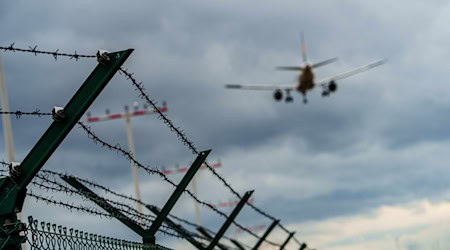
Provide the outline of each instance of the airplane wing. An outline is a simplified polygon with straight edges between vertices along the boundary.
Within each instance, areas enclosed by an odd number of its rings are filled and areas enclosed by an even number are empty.
[[[349,77],[354,75],[368,70],[381,65],[385,63],[387,61],[384,59],[376,61],[360,67],[355,68],[351,70],[326,78],[320,80],[315,83],[317,85],[323,85],[328,83],[331,81],[335,81]]]
[[[226,84],[225,86],[226,88],[235,89],[255,90],[295,90],[297,86],[294,84],[286,85],[288,84],[280,85],[250,85],[232,84]]]

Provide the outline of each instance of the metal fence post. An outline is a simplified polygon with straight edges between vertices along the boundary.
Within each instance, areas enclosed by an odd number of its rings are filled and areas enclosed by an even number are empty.
[[[256,250],[259,249],[259,248],[263,242],[270,233],[280,221],[281,220],[275,220],[269,227],[265,232],[262,237],[261,237],[257,243],[252,249],[252,250]]]
[[[205,160],[208,155],[212,150],[208,150],[199,153],[196,159],[191,166],[183,178],[178,185],[176,189],[166,203],[148,230],[146,230],[146,236],[148,236],[144,239],[150,243],[155,244],[155,235],[159,228],[162,224],[173,207],[181,195],[185,190],[187,186]]]
[[[214,238],[210,244],[207,248],[207,250],[211,250],[215,247],[226,231],[231,224],[237,216],[250,197],[253,193],[255,191],[251,190],[253,191],[247,191],[238,204],[224,223],[220,229],[216,234]]]
[[[196,228],[198,232],[204,236],[207,240],[211,242],[213,239],[213,237],[202,227],[200,226]],[[225,246],[219,243],[216,245],[222,250],[228,250],[228,247]]]
[[[288,243],[293,236],[294,236],[295,232],[290,232],[288,237],[282,245],[281,244],[280,250],[283,250],[284,248]]]
[[[229,240],[240,250],[245,250],[245,248],[237,241],[233,239]]]
[[[99,196],[77,180],[72,176],[61,176],[60,178],[76,189],[80,191],[84,196],[92,201],[109,213],[112,216],[119,220],[129,228],[135,232],[142,237],[143,237],[145,230],[139,225],[134,221],[125,215],[119,210],[113,206],[108,203],[105,199]]]
[[[19,166],[14,166],[10,171],[10,176],[0,178],[0,229],[0,248],[13,249],[20,249],[20,245],[25,239],[19,234],[23,229],[24,224],[19,221],[16,214],[21,212],[26,193],[26,188],[33,178],[61,143],[74,126],[121,66],[134,50],[130,49],[128,50],[111,53],[102,56],[102,60],[81,86],[64,108],[55,113],[54,121],[31,150]]]
[[[201,243],[194,239],[194,238],[191,233],[184,229],[181,225],[177,224],[168,218],[166,217],[164,222],[170,227],[178,233],[199,250],[204,250],[205,246]],[[157,217],[161,211],[155,206],[146,205],[146,208],[153,212]]]

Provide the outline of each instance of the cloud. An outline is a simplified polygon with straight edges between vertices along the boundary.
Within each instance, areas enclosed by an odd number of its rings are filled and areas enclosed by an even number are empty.
[[[426,200],[420,200],[395,206],[383,206],[375,208],[366,213],[348,216],[341,216],[319,222],[312,222],[300,224],[295,226],[306,241],[317,243],[313,247],[317,247],[317,249],[373,249],[377,247],[384,249],[415,249],[412,247],[417,247],[417,249],[427,249],[431,246],[438,247],[435,249],[446,249],[449,245],[447,238],[450,229],[448,213],[450,206],[449,201],[433,202]]]
[[[168,116],[186,132],[200,150],[212,148],[210,160],[221,159],[224,165],[219,171],[239,193],[255,188],[255,204],[284,222],[294,225],[313,225],[314,237],[306,238],[313,245],[337,248],[351,243],[353,247],[381,247],[389,237],[369,226],[371,222],[386,221],[394,215],[410,220],[411,206],[422,208],[423,229],[416,220],[390,229],[408,231],[413,235],[425,234],[438,223],[432,215],[448,197],[447,173],[449,140],[448,125],[447,48],[448,3],[442,1],[424,2],[366,2],[346,1],[304,2],[240,1],[216,2],[196,0],[187,2],[111,2],[99,1],[55,2],[51,1],[0,3],[1,47],[16,41],[17,48],[38,45],[38,49],[92,54],[101,47],[113,51],[132,47],[136,50],[125,64],[144,83],[150,96],[158,101],[167,100],[169,109]],[[73,60],[2,51],[11,110],[15,110],[48,112],[54,105],[64,105],[96,65],[94,60]],[[305,32],[309,59],[313,62],[338,55],[338,62],[316,70],[318,79],[384,57],[389,59],[387,65],[339,82],[339,92],[323,100],[318,91],[311,93],[309,105],[300,104],[298,96],[292,105],[273,102],[270,92],[242,92],[223,89],[225,83],[290,83],[297,77],[293,73],[273,71],[275,66],[300,64],[299,31]],[[74,129],[44,167],[87,177],[116,190],[132,194],[129,163],[121,157],[92,143],[81,130]],[[188,165],[195,158],[167,127],[154,116],[132,119],[138,159],[150,167]],[[123,76],[117,75],[89,109],[93,115],[101,115],[107,107],[113,113],[123,112],[123,106],[140,98]],[[13,122],[17,159],[22,160],[51,122],[50,118],[24,117]],[[151,203],[163,204],[173,188],[157,178],[140,172],[142,196]],[[232,195],[211,173],[203,172],[198,177],[199,196],[205,200],[229,199]],[[91,124],[94,131],[109,142],[128,148],[122,120]],[[184,196],[174,212],[190,219],[194,219],[192,202]],[[238,218],[246,225],[270,223],[250,209]],[[224,219],[202,209],[204,224],[217,229]],[[407,250],[424,246],[402,234],[400,241]],[[341,218],[349,218],[356,226],[341,232],[336,230]],[[44,206],[35,208],[31,202],[27,212],[50,217]],[[445,235],[446,230],[430,230],[429,235]],[[126,230],[111,228],[110,233],[117,235]],[[417,200],[430,200],[430,204],[416,203]],[[170,176],[178,182],[182,176]],[[178,243],[166,240],[169,245]]]

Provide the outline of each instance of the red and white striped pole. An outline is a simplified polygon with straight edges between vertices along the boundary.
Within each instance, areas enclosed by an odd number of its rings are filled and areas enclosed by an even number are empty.
[[[168,169],[163,166],[162,168],[162,172],[167,175],[174,174],[178,174],[188,172],[186,171],[190,168],[186,166],[182,167],[176,166],[174,168]],[[208,164],[213,168],[219,168],[223,165],[222,164],[219,160],[218,162],[210,163]],[[203,163],[200,167],[200,170],[202,170],[206,169],[206,165],[204,164]]]
[[[137,110],[136,102],[134,105],[136,109],[132,112],[127,111],[128,107],[129,106],[125,106],[126,112],[122,113],[114,114],[109,114],[109,110],[106,111],[107,114],[102,116],[90,116],[90,113],[87,113],[88,117],[87,118],[87,122],[89,123],[103,121],[111,120],[115,119],[126,118],[127,116],[131,117],[147,115],[156,113],[156,110],[145,108],[141,110]],[[167,102],[162,102],[162,106],[157,109],[162,112],[167,112],[168,110],[166,103]]]
[[[231,200],[227,201],[219,201],[218,203],[211,205],[216,208],[219,207],[221,208],[232,207],[236,206],[239,202],[241,200]],[[248,200],[248,203],[253,204],[254,200],[254,198],[253,197]]]
[[[109,114],[109,110],[106,111],[106,115],[100,116],[91,116],[89,112],[87,114],[87,122],[90,123],[124,118],[125,120],[126,129],[128,141],[129,150],[132,157],[136,158],[134,143],[133,138],[133,133],[131,123],[131,117],[141,116],[148,115],[156,113],[156,110],[146,108],[139,110],[137,101],[133,104],[134,108],[134,111],[130,112],[128,107],[126,104],[124,113],[113,114]],[[137,167],[134,162],[131,162],[132,176],[135,190],[136,200],[141,201],[141,197],[139,188],[137,172]],[[162,112],[167,112],[168,109],[164,101],[162,107],[157,109]],[[142,214],[142,206],[138,201],[136,204],[138,212]]]

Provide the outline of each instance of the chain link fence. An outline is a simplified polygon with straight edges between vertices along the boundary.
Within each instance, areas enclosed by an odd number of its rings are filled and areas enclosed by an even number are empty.
[[[110,237],[103,236],[69,228],[58,225],[36,220],[31,215],[28,219],[27,229],[25,232],[27,242],[32,250],[108,250],[171,250],[171,249],[158,245],[140,243],[117,239]]]

